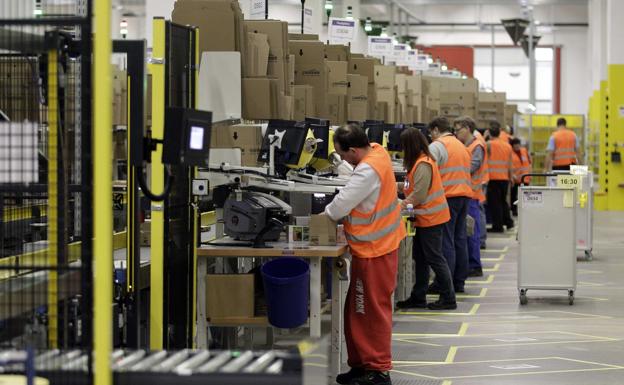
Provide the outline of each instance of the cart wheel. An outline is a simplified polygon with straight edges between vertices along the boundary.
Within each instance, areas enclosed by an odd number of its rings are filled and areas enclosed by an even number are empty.
[[[569,290],[568,294],[569,304],[569,305],[573,305],[574,303],[574,292],[573,290]]]
[[[528,302],[528,300],[526,294],[526,289],[521,289],[520,292],[519,298],[521,306],[522,305],[526,305]]]
[[[585,250],[585,259],[586,261],[590,261],[593,260],[593,255],[592,250]]]

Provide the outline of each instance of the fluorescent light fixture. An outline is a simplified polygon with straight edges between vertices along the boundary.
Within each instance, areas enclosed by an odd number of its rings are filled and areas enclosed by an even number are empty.
[[[387,29],[388,28],[384,27],[383,26],[382,31],[380,35],[382,37],[388,37],[387,30]]]
[[[371,32],[372,30],[372,21],[370,17],[367,17],[366,20],[364,27],[364,30],[367,32]]]
[[[442,71],[446,71],[448,70],[448,66],[446,64],[442,64],[441,69]]]
[[[348,6],[347,9],[346,13],[346,17],[347,19],[351,19],[352,21],[353,17],[353,11],[352,6]]]
[[[33,13],[35,16],[39,16],[43,15],[43,11],[40,9],[35,9],[33,12]]]
[[[325,3],[324,8],[326,11],[330,11],[333,10],[333,5],[332,0],[326,0]]]
[[[432,64],[434,61],[432,57],[430,56],[427,57],[427,62],[428,64]]]

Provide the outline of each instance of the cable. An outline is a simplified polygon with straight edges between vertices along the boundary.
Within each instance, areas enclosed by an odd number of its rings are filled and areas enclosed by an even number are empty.
[[[142,192],[152,201],[157,201],[155,202],[163,201],[169,194],[171,190],[173,183],[174,178],[169,172],[165,166],[165,185],[162,193],[159,195],[153,194],[147,185],[144,174],[142,169],[138,170],[137,175],[138,182]]]

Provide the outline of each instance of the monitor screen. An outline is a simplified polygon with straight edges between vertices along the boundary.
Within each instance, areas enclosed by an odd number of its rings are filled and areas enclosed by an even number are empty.
[[[385,124],[376,122],[373,123],[366,121],[363,128],[367,134],[370,142],[374,142],[383,145],[384,125]]]
[[[306,118],[305,121],[309,128],[312,129],[315,138],[323,141],[316,143],[316,149],[314,157],[320,159],[328,159],[329,155],[329,135],[330,125],[329,120],[324,119],[310,118]]]
[[[305,143],[308,129],[304,122],[300,122],[287,120],[270,120],[263,140],[261,149],[258,158],[258,162],[269,162],[270,148],[270,136],[275,136],[272,140],[277,141],[275,149],[275,164],[276,170],[280,165],[293,164],[297,164]]]
[[[203,146],[204,128],[199,126],[191,126],[190,132],[189,147],[190,149],[195,150],[202,150]]]
[[[212,116],[211,112],[177,107],[167,107],[165,114],[165,130],[163,142],[163,162],[166,164],[182,164],[190,166],[207,166],[209,157],[211,131],[212,123]]]
[[[386,125],[386,131],[388,131],[388,140],[387,145],[389,151],[399,151],[397,152],[403,151],[400,138],[401,134],[407,127],[402,124],[398,124],[394,125]]]

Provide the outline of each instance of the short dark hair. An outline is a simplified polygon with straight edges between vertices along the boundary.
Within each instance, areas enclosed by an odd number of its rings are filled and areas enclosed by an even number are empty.
[[[517,144],[520,145],[521,143],[520,139],[516,138],[514,138],[510,140],[510,143],[512,146]]]
[[[565,118],[558,118],[557,121],[557,127],[558,127],[565,126],[563,127],[567,126],[567,122]]]
[[[361,128],[359,124],[355,123],[349,123],[351,124],[344,125],[340,127],[335,131],[333,139],[334,143],[338,143],[342,151],[346,151],[350,148],[363,148],[369,146],[370,144],[368,137],[365,131]]]
[[[430,131],[437,127],[440,132],[451,132],[451,129],[450,124],[447,118],[443,116],[439,116],[431,120],[428,124],[428,128]]]
[[[408,173],[412,168],[422,153],[431,158],[432,157],[428,147],[428,140],[418,128],[410,127],[401,132],[400,139],[404,154],[403,164]]]
[[[500,133],[501,128],[501,124],[497,121],[495,120],[491,120],[489,123],[490,131],[493,128],[498,128]]]
[[[491,127],[489,128],[489,132],[491,136],[496,138],[500,136],[500,131],[501,133],[500,126],[499,124],[498,126]]]
[[[467,116],[462,116],[454,120],[453,125],[468,128],[471,132],[471,133],[475,131],[476,129],[476,122],[471,117]]]

